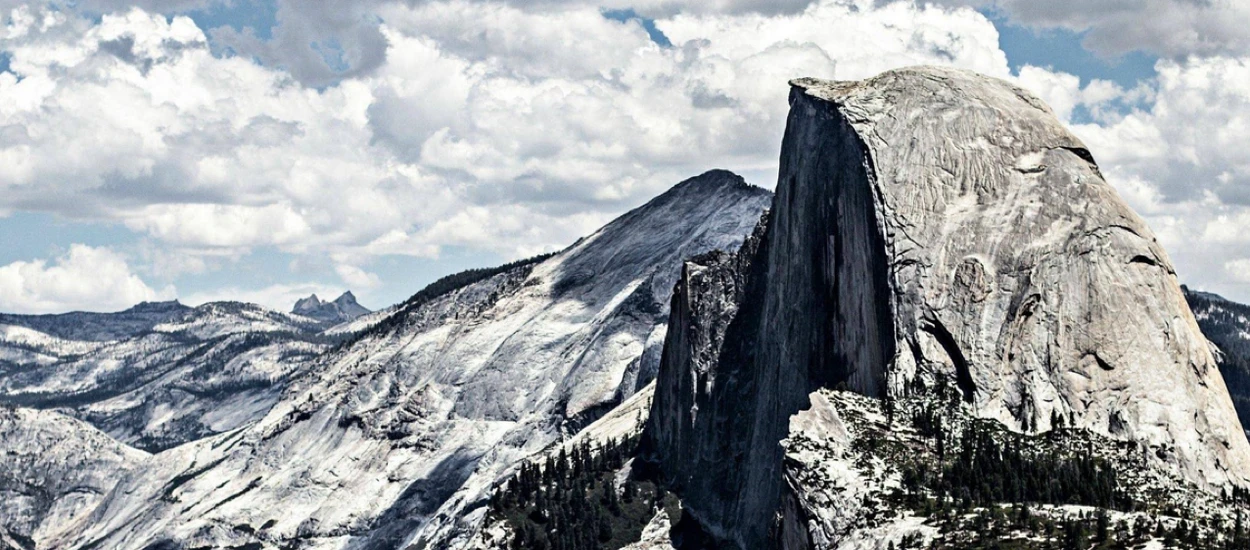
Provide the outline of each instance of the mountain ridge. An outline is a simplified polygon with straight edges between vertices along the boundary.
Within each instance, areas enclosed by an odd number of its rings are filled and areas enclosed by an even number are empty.
[[[717,248],[735,248],[763,211],[770,193],[720,171],[690,179],[556,254],[500,271],[458,278],[411,299],[303,369],[264,417],[247,427],[187,444],[155,456],[113,490],[115,497],[96,511],[96,522],[48,543],[70,548],[94,545],[137,549],[165,539],[189,547],[314,540],[329,546],[390,547],[413,544],[435,547],[462,547],[478,530],[489,488],[519,461],[574,432],[634,394],[655,375],[669,294],[682,258]],[[161,488],[179,481],[166,499]],[[238,525],[239,529],[219,530],[216,525]]]
[[[82,315],[0,316],[0,402],[26,407],[55,410],[86,421],[124,443],[149,451],[158,451],[247,424],[267,410],[290,375],[332,342],[319,336],[320,322],[239,302],[212,302],[192,308],[173,302],[142,304],[115,314],[90,314],[84,323]]]

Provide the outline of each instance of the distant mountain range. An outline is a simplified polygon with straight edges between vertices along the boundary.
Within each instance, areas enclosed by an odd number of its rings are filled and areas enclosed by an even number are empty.
[[[245,425],[259,418],[276,401],[287,379],[338,339],[320,334],[327,324],[315,319],[277,312],[250,303],[216,302],[192,308],[175,302],[145,303],[119,313],[73,313],[58,315],[0,315],[0,403],[54,410],[85,420],[122,442],[147,451],[157,451]]]
[[[87,421],[121,442],[149,451],[157,451],[245,425],[262,416],[277,400],[287,381],[310,359],[351,335],[351,327],[334,327],[369,313],[348,291],[333,302],[321,302],[314,295],[297,303],[294,314],[279,313],[250,303],[216,302],[192,308],[174,301],[141,304],[118,313],[73,313],[49,315],[0,315],[0,403],[58,411]]]
[[[1219,348],[1221,355],[1220,369],[1243,427],[1250,429],[1250,306],[1234,302],[1212,293],[1197,291],[1183,287],[1187,301],[1206,337]]]

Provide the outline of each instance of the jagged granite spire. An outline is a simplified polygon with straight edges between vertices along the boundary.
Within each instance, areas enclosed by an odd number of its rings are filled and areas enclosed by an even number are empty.
[[[292,310],[292,313],[299,314],[305,314],[315,311],[325,303],[314,293],[307,297],[297,300]]]
[[[354,295],[351,291],[347,291],[332,301],[322,301],[315,293],[297,301],[292,309],[292,313],[319,320],[328,323],[339,323],[351,320],[371,312],[371,311],[357,303]]]

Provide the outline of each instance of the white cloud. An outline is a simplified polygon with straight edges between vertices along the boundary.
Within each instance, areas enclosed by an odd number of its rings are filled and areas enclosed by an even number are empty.
[[[1168,57],[1183,58],[1192,55],[1250,54],[1250,3],[1241,0],[969,0],[938,0],[945,5],[968,5],[993,8],[1007,15],[1013,22],[1039,27],[1062,28],[1083,33],[1083,46],[1107,55],[1116,55],[1135,50],[1144,50]]]
[[[1020,68],[1015,78],[1018,83],[1044,100],[1061,120],[1071,121],[1076,107],[1084,107],[1095,117],[1101,116],[1106,105],[1114,101],[1139,101],[1146,90],[1126,91],[1116,84],[1105,80],[1093,80],[1082,85],[1078,76],[1043,68],[1027,65]]]
[[[264,244],[280,245],[293,243],[308,238],[311,230],[307,220],[287,205],[279,204],[256,206],[209,204],[150,205],[125,221],[130,228],[143,231],[163,241],[177,245],[195,245],[224,248],[253,246]]]
[[[1093,149],[1104,168],[1155,183],[1164,202],[1187,202],[1211,199],[1230,206],[1250,206],[1250,149],[1244,146],[1250,142],[1250,58],[1193,58],[1184,62],[1160,61],[1157,66],[1158,80],[1152,103],[1123,115],[1108,115],[1097,124],[1077,126],[1076,130]]]
[[[1230,260],[1224,264],[1224,269],[1231,278],[1242,283],[1250,284],[1250,259],[1243,259]]]
[[[969,8],[871,0],[670,2],[501,1],[361,2],[346,10],[282,0],[274,42],[260,42],[223,30],[214,35],[241,55],[215,58],[205,33],[189,19],[131,10],[87,19],[68,9],[18,8],[0,23],[0,49],[11,54],[12,72],[0,73],[0,211],[48,211],[73,218],[120,222],[148,239],[145,273],[176,275],[224,268],[252,248],[274,247],[283,252],[332,258],[323,264],[351,287],[366,288],[378,279],[360,267],[381,254],[437,257],[445,245],[488,250],[514,258],[560,247],[686,177],[716,167],[763,176],[756,183],[772,186],[787,108],[787,79],[800,76],[862,78],[904,64],[949,64],[1009,78],[1007,61],[991,21]],[[1250,228],[1250,70],[1245,59],[1229,54],[1160,62],[1157,81],[1131,89],[1028,66],[1015,79],[1044,98],[1063,119],[1090,115],[1073,129],[1086,141],[1113,184],[1151,223],[1174,255],[1185,279],[1216,290],[1243,289],[1217,258],[1243,257]],[[1234,51],[1233,30],[1207,20],[1239,14],[1240,3],[1190,9],[1178,0],[1149,0],[1178,16],[1142,27],[1159,36],[1122,35],[1161,51]],[[1021,21],[1088,30],[1096,42],[1135,17],[1105,2],[1091,3],[1080,21],[1010,0],[996,3]],[[281,285],[258,291],[223,289],[212,297],[253,298],[276,307],[313,290],[311,286]],[[655,45],[638,21],[609,21],[600,9],[630,7],[652,16],[673,47]],[[351,68],[329,72],[310,42],[334,38]]]
[[[19,261],[0,267],[0,311],[19,313],[54,313],[74,310],[113,311],[127,308],[139,302],[171,298],[175,295],[173,287],[154,290],[132,272],[124,257],[108,249],[76,244],[71,246],[68,252],[52,260]]]
[[[203,257],[215,250],[236,254],[266,245],[288,252],[360,257],[378,254],[435,255],[450,243],[515,256],[561,247],[630,206],[639,204],[681,179],[714,167],[773,174],[786,110],[787,79],[806,75],[860,77],[901,64],[948,63],[1004,76],[1007,66],[992,25],[981,14],[898,3],[878,8],[872,0],[831,1],[802,10],[806,1],[769,17],[753,11],[764,3],[731,2],[656,22],[676,45],[666,49],[654,44],[639,23],[607,20],[597,6],[573,2],[526,10],[511,4],[455,1],[366,4],[379,16],[307,22],[307,32],[348,32],[364,19],[384,39],[385,57],[370,69],[319,89],[302,85],[298,69],[261,67],[242,56],[214,58],[204,34],[190,19],[130,10],[91,21],[66,10],[16,9],[5,23],[0,48],[12,54],[12,72],[0,75],[0,209],[52,211],[69,217],[118,221],[168,247]],[[205,270],[203,262],[167,263],[165,272]],[[279,23],[297,25],[293,4],[282,3]]]
[[[295,79],[309,86],[319,87],[336,83],[344,79],[366,76],[382,65],[386,57],[387,43],[377,24],[377,18],[371,11],[376,3],[371,1],[295,0],[276,0],[276,27],[271,29],[272,39],[259,40],[254,32],[239,32],[229,26],[211,30],[214,40],[223,47],[233,50],[245,57],[258,59],[267,65],[284,67]]]
[[[172,280],[184,274],[201,274],[218,270],[230,264],[238,262],[245,255],[246,249],[218,248],[214,249],[194,248],[182,248],[145,240],[137,246],[136,255],[141,261],[139,265],[142,272],[159,280]]]
[[[639,24],[609,21],[593,8],[568,9],[557,13],[523,11],[507,5],[473,2],[429,3],[387,11],[385,19],[397,38],[396,57],[437,47],[441,57],[461,63],[448,73],[452,91],[462,89],[461,79],[468,79],[465,96],[439,98],[459,102],[447,126],[413,132],[427,138],[417,149],[407,142],[398,149],[420,152],[420,163],[433,171],[467,178],[470,201],[478,205],[517,204],[551,212],[598,210],[638,203],[679,179],[715,166],[744,171],[773,171],[787,108],[788,79],[800,76],[855,77],[902,65],[925,63],[954,64],[1004,76],[1008,69],[993,27],[981,14],[899,4],[878,8],[871,2],[827,2],[798,14],[767,17],[752,13],[733,15],[681,15],[655,22],[675,45],[670,50],[654,45]],[[406,100],[374,105],[374,121],[402,120],[406,113],[423,109],[422,95],[413,93]],[[826,32],[836,26],[846,32]]]
[[[296,301],[314,294],[324,299],[332,299],[340,295],[345,289],[328,285],[313,283],[296,283],[292,284],[277,284],[259,288],[227,287],[192,293],[181,299],[189,305],[196,306],[210,302],[225,301],[235,301],[258,304],[277,311],[286,312],[291,311]]]
[[[378,287],[381,282],[379,277],[375,274],[364,270],[358,267],[346,264],[335,264],[335,270],[340,278],[349,288],[360,289],[369,289]]]
[[[836,77],[842,79],[866,78],[889,68],[920,64],[956,65],[996,76],[1007,76],[1006,56],[998,47],[998,32],[984,16],[969,9],[947,9],[907,2],[874,2],[866,0],[842,0],[816,3],[799,14],[772,16],[750,13],[732,16],[716,15],[679,15],[656,24],[676,44],[697,44],[704,56],[735,60],[752,60],[761,55],[782,65],[769,71],[777,76],[835,76],[831,74],[812,74],[832,71],[833,67],[807,64],[811,59],[800,55],[796,60],[782,54],[789,49],[801,50],[804,46],[815,46],[836,62]],[[766,81],[748,89],[757,97],[770,92],[757,86],[768,86]],[[732,84],[740,84],[751,75],[733,75],[739,78]],[[727,88],[733,85],[722,81],[720,85]],[[766,67],[762,64],[748,68],[759,69]]]
[[[14,209],[55,211],[69,216],[119,220],[162,241],[189,247],[352,245],[403,224],[418,195],[428,195],[422,185],[432,181],[404,177],[371,145],[365,110],[373,99],[368,84],[354,81],[320,91],[303,88],[282,72],[263,68],[241,58],[215,59],[191,19],[146,14],[137,10],[105,17],[93,26],[59,11],[51,15],[27,9],[15,11],[0,49],[11,51],[13,73],[0,74],[0,127],[20,128],[19,138],[0,142],[0,156],[15,161],[0,167],[1,202]],[[23,22],[42,18],[48,25]]]

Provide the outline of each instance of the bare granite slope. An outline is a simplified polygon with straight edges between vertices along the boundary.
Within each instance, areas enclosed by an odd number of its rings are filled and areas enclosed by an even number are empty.
[[[666,303],[684,258],[719,248],[735,249],[761,214],[771,194],[725,171],[713,171],[686,181],[558,253],[489,270],[417,296],[365,325],[360,333],[315,360],[257,423],[165,451],[144,462],[113,489],[87,522],[46,543],[49,547],[126,549],[219,547],[380,548],[454,548],[464,546],[479,528],[490,487],[523,459],[583,429],[643,388],[653,379],[667,316]]]

